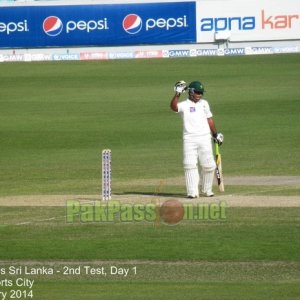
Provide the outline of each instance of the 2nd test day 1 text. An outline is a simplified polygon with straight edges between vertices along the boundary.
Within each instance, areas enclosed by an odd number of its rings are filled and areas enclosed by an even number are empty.
[[[124,276],[125,278],[131,270],[134,276],[136,273],[136,267],[127,268],[123,267],[112,266],[105,268],[104,266],[98,267],[94,267],[86,265],[87,266],[63,266],[57,270],[52,267],[47,267],[43,266],[39,267],[17,266],[10,266],[6,268],[2,267],[0,269],[0,275],[43,275],[45,276],[57,274],[68,275],[105,275],[103,276],[110,275]]]

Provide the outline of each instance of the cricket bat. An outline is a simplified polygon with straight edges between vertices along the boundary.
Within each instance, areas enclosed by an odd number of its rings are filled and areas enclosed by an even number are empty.
[[[216,142],[215,144],[215,151],[216,165],[216,171],[215,171],[217,182],[219,189],[220,192],[224,192],[225,191],[224,186],[224,182],[222,170],[222,164],[221,155],[219,150],[219,146]]]

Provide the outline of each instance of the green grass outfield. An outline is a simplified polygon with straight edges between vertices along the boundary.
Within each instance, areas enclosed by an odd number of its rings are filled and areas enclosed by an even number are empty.
[[[22,269],[24,278],[35,280],[33,291],[36,299],[171,299],[214,299],[299,299],[300,267],[300,243],[298,239],[300,208],[229,208],[226,212],[226,220],[183,221],[177,226],[168,226],[162,223],[141,222],[108,224],[97,222],[85,224],[77,222],[67,224],[65,220],[65,209],[61,207],[35,207],[11,208],[1,208],[1,221],[7,225],[0,226],[1,242],[0,247],[1,267],[6,269],[6,274],[11,266]],[[55,270],[53,275],[24,275],[25,265],[29,269],[43,266]],[[104,268],[108,276],[86,274],[85,266],[96,268]],[[130,269],[127,276],[111,274],[109,269],[113,266]],[[14,282],[20,275],[8,275],[1,278],[9,278]],[[70,270],[80,268],[80,273],[70,274]],[[8,291],[12,289],[7,287],[1,289]]]
[[[20,277],[35,280],[33,291],[36,299],[168,299],[232,299],[298,299],[299,295],[300,270],[299,233],[299,222],[300,208],[229,208],[226,212],[226,220],[183,221],[177,226],[168,226],[162,223],[145,222],[123,223],[81,223],[77,221],[69,224],[65,222],[65,209],[61,207],[8,207],[1,209],[2,226],[0,226],[1,243],[0,247],[1,267],[6,269],[6,275],[0,278],[9,278],[13,282]],[[25,265],[28,269],[42,267],[54,269],[54,275],[24,275]],[[108,276],[86,274],[85,266],[104,269]],[[113,266],[130,269],[127,276],[111,274],[109,269]],[[8,269],[12,266],[22,269],[23,275],[8,275]],[[80,268],[80,273],[69,273]],[[4,286],[2,290],[8,291],[12,289]]]
[[[100,195],[100,153],[103,148],[111,148],[113,156],[113,190],[115,194],[158,195],[184,195],[184,186],[168,185],[164,183],[183,176],[182,163],[181,119],[168,108],[175,81],[183,79],[189,81],[200,79],[207,90],[205,97],[210,102],[217,126],[226,138],[221,148],[225,176],[299,176],[299,101],[300,55],[187,58],[142,60],[123,60],[90,62],[0,63],[0,197],[35,195]],[[300,281],[299,207],[227,207],[225,219],[183,221],[175,226],[145,222],[115,222],[66,223],[66,207],[48,206],[14,206],[14,200],[11,206],[0,206],[0,294],[17,288],[15,280],[20,277],[35,280],[33,287],[34,299],[48,300],[89,299],[299,299]],[[225,196],[251,195],[278,196],[300,196],[299,186],[270,185],[266,186],[228,185]],[[54,275],[24,275],[25,266],[36,268],[43,266],[56,270]],[[84,266],[104,267],[108,276],[84,274]],[[128,277],[108,273],[113,265],[130,269]],[[11,266],[22,269],[22,275],[8,274]],[[80,269],[80,274],[61,274],[64,269]],[[4,280],[12,280],[12,287],[6,286]],[[30,291],[22,286],[17,289]]]
[[[300,91],[299,87],[300,69],[300,55],[273,55],[267,56],[218,57],[171,59],[99,61],[95,62],[64,62],[1,64],[0,85],[0,144],[0,195],[37,194],[63,194],[82,193],[97,194],[100,190],[100,150],[111,147],[113,155],[113,178],[116,186],[121,181],[126,183],[137,179],[166,178],[182,176],[182,162],[181,119],[169,109],[169,101],[173,95],[173,84],[180,79],[191,81],[200,78],[207,91],[205,96],[210,102],[217,126],[226,138],[222,150],[225,175],[299,175],[298,159],[299,137]]]

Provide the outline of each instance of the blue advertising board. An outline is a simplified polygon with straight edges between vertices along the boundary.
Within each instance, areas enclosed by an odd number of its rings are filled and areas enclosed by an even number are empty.
[[[119,4],[84,5],[38,6],[0,7],[0,48],[27,48],[44,47],[101,46],[144,45],[183,43],[196,43],[196,11],[195,2],[167,2],[163,3]]]

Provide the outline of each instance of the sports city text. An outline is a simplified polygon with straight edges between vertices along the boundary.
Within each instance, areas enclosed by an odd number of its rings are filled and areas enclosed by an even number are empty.
[[[195,220],[209,221],[226,220],[226,202],[222,201],[213,203],[182,203],[177,200],[171,200],[160,203],[135,204],[125,203],[112,200],[107,202],[95,201],[88,203],[81,202],[78,200],[70,200],[66,202],[66,219],[67,223],[80,222],[84,223],[95,222],[149,222],[156,223],[162,221],[168,224],[176,224],[181,221],[197,221]],[[168,206],[168,202],[171,202],[176,205]]]

